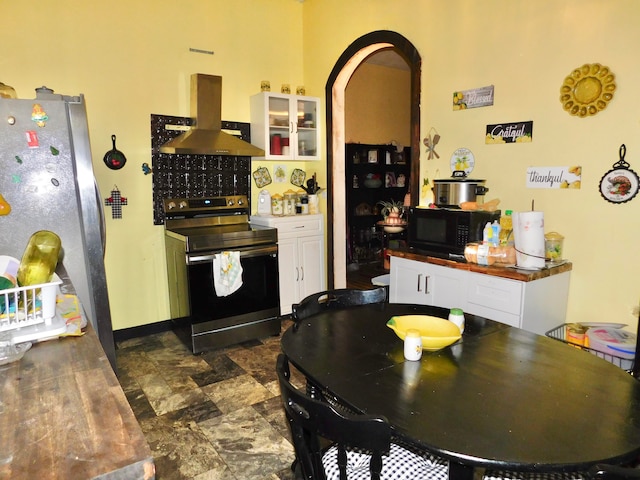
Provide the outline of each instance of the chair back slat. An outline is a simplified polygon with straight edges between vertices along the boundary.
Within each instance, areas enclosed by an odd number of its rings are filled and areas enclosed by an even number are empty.
[[[296,325],[301,320],[328,309],[345,308],[349,307],[369,304],[384,303],[387,299],[387,289],[384,286],[368,290],[350,289],[338,289],[319,292],[305,297],[300,303],[292,305],[292,317]]]

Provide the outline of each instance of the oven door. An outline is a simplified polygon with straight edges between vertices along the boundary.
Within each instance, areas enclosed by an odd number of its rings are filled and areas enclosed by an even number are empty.
[[[237,318],[241,322],[243,318],[255,320],[279,315],[278,249],[276,245],[265,246],[240,249],[240,261],[242,268],[242,284],[240,288],[228,296],[218,296],[215,289],[213,274],[213,265],[214,253],[206,254],[187,254],[187,269],[188,291],[191,319],[195,323],[221,319]]]

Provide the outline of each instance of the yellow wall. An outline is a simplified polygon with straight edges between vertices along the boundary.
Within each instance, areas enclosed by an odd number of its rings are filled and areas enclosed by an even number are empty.
[[[87,101],[94,167],[102,196],[107,197],[115,184],[128,200],[122,219],[112,220],[110,208],[106,208],[107,224],[106,268],[114,330],[169,319],[163,237],[163,226],[153,226],[151,177],[142,173],[141,164],[150,161],[150,114],[189,116],[189,80],[192,73],[214,74],[223,76],[222,119],[249,122],[249,97],[260,91],[260,80],[269,80],[275,89],[283,83],[302,86],[302,3],[290,0],[200,0],[189,2],[158,0],[115,0],[108,2],[84,2],[77,0],[63,0],[35,5],[22,2],[2,1],[0,42],[4,47],[0,56],[0,81],[14,87],[21,98],[35,98],[34,89],[44,84],[59,93],[73,95],[84,93]],[[117,147],[126,155],[128,162],[122,170],[110,171],[101,160],[111,147],[111,134],[117,134]],[[191,53],[189,48],[214,51],[214,55]],[[306,87],[309,95],[322,95],[322,91]]]
[[[388,144],[394,141],[399,145],[410,146],[410,71],[383,67],[376,65],[362,64],[354,73],[346,89],[345,100],[345,138],[348,143]]]
[[[628,49],[640,43],[640,3],[635,0],[536,0],[420,0],[365,0],[195,0],[191,2],[152,0],[97,2],[63,0],[52,3],[2,2],[0,81],[15,87],[21,98],[33,98],[35,88],[44,84],[62,94],[86,94],[95,167],[103,198],[116,184],[129,201],[120,220],[107,219],[107,270],[114,329],[156,322],[168,318],[162,226],[152,226],[151,179],[143,175],[139,165],[150,160],[149,114],[189,115],[189,77],[193,72],[223,75],[223,120],[249,121],[249,97],[258,91],[261,80],[270,80],[274,89],[283,83],[305,85],[307,94],[324,98],[326,80],[340,55],[357,37],[379,29],[398,31],[415,45],[422,57],[421,137],[434,126],[442,137],[437,150],[442,159],[430,162],[422,152],[423,173],[448,175],[448,160],[455,149],[464,146],[474,151],[477,164],[472,176],[486,179],[490,197],[500,197],[503,209],[526,210],[535,198],[536,208],[544,211],[547,228],[564,233],[566,256],[573,261],[568,320],[608,320],[636,325],[630,309],[639,303],[637,276],[640,266],[636,245],[640,227],[640,197],[624,205],[606,203],[596,190],[600,178],[617,159],[619,145],[625,142],[631,167],[640,172],[639,105],[640,66]],[[573,68],[592,61],[608,65],[616,75],[618,88],[609,108],[592,118],[573,118],[561,109],[558,98],[561,82]],[[526,167],[577,164],[583,165],[582,190],[527,190],[523,184]],[[534,120],[534,140],[531,144],[484,145],[485,124]],[[495,84],[495,106],[460,112],[451,111],[452,91]],[[118,147],[129,159],[125,169],[108,171],[101,159],[111,147],[110,134],[118,135]],[[323,162],[316,162],[305,169],[317,169],[320,185],[327,186]],[[188,52],[190,47],[215,51],[214,56]]]
[[[636,26],[640,13],[640,2],[633,0],[568,0],[562,1],[486,0],[479,2],[468,0],[397,0],[391,5],[383,0],[306,0],[304,4],[304,77],[309,89],[320,90],[342,52],[358,37],[376,30],[395,30],[412,42],[422,56],[421,138],[434,126],[442,137],[436,150],[442,158],[428,161],[423,150],[421,158],[423,176],[449,176],[449,160],[455,148],[468,147],[477,158],[473,177],[485,179],[490,190],[487,198],[500,197],[502,209],[529,210],[533,199],[536,209],[544,211],[546,228],[565,234],[565,256],[573,262],[568,313],[568,321],[611,321],[628,323],[634,329],[638,318],[631,314],[640,297],[637,278],[640,267],[640,255],[636,255],[640,225],[640,196],[626,204],[614,205],[603,200],[597,188],[601,177],[617,161],[620,144],[627,144],[627,161],[640,173],[639,101],[640,65],[628,52],[631,46],[640,44],[640,31]],[[560,107],[559,90],[565,77],[577,66],[597,62],[609,66],[616,76],[617,88],[614,99],[604,111],[591,118],[573,118]],[[577,163],[583,166],[582,190],[534,190],[525,188],[525,171],[528,166],[566,166]],[[534,138],[531,144],[489,145],[483,143],[486,124],[534,120]],[[453,91],[495,85],[495,106],[454,112],[450,103]]]

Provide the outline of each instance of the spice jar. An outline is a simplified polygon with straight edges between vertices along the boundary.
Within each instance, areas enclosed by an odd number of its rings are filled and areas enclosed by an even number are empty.
[[[404,341],[404,355],[405,359],[412,361],[416,361],[420,359],[422,355],[422,341],[419,330],[415,329],[409,329],[406,333]]]
[[[284,213],[284,200],[282,195],[280,194],[276,194],[271,197],[271,201],[272,213],[274,215],[283,215]]]
[[[465,332],[464,331],[465,325],[465,319],[464,314],[462,309],[458,308],[452,308],[449,313],[448,320],[455,324],[459,328],[461,333]]]

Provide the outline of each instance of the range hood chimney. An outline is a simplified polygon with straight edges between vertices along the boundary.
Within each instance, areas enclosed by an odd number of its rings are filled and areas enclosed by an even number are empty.
[[[195,118],[195,125],[188,131],[167,142],[159,149],[161,153],[176,154],[198,154],[244,156],[265,156],[265,151],[221,130],[221,109],[222,77],[202,74],[191,74],[191,97],[190,102],[191,116]]]

